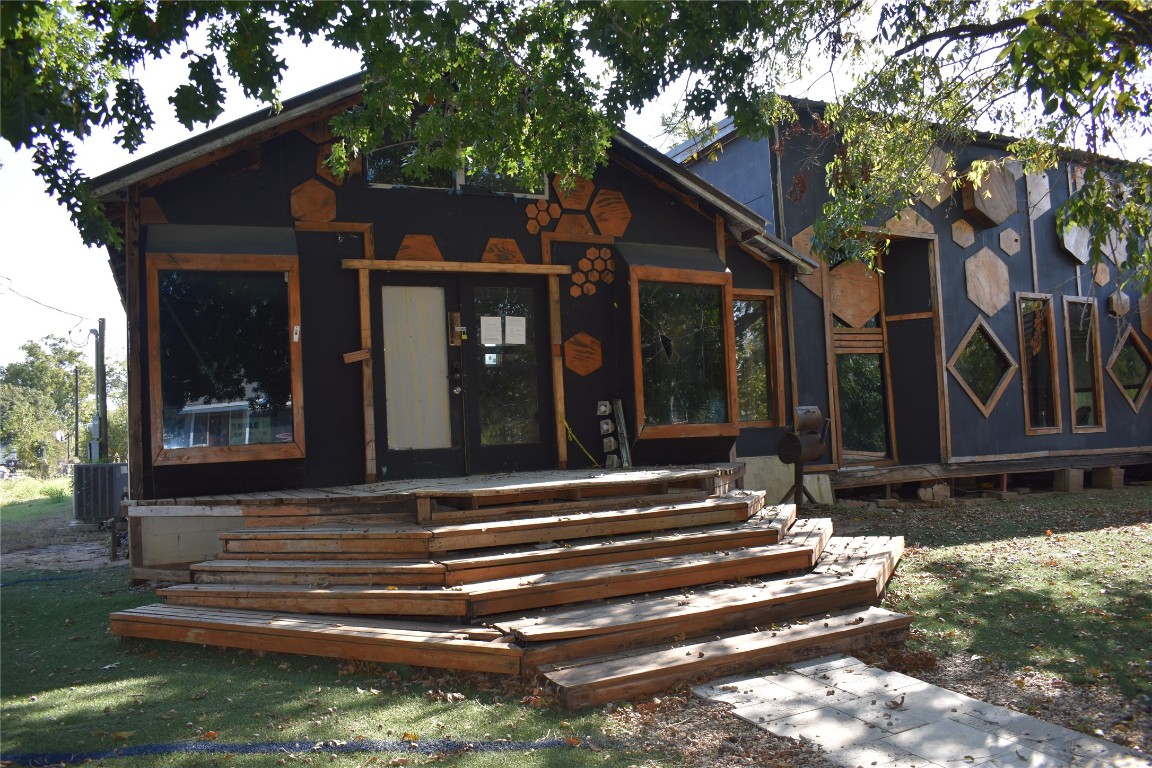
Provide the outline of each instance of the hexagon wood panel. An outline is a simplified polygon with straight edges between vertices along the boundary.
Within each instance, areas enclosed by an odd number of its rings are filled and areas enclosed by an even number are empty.
[[[585,214],[581,213],[566,213],[562,214],[556,226],[555,231],[560,234],[569,234],[594,235],[595,231]]]
[[[527,230],[530,234],[537,234],[560,216],[560,206],[556,203],[550,203],[545,200],[537,200],[526,205],[525,213],[528,219],[526,226]]]
[[[564,351],[565,367],[581,376],[586,376],[602,368],[602,350],[600,342],[594,337],[584,332],[579,332],[567,340],[564,345]]]
[[[1093,269],[1093,278],[1095,283],[1102,287],[1108,284],[1111,278],[1111,271],[1108,265],[1103,263],[1098,263]]]
[[[595,190],[593,182],[582,177],[576,177],[570,189],[565,190],[560,178],[555,176],[552,183],[553,188],[561,205],[566,209],[579,210],[586,210]]]
[[[820,268],[815,269],[811,274],[797,273],[797,281],[818,297],[823,298],[822,262]],[[812,257],[811,243],[814,232],[814,227],[810,225],[793,236],[791,244],[797,250],[807,256]]]
[[[1108,297],[1108,303],[1109,313],[1116,317],[1122,317],[1128,314],[1131,309],[1131,299],[1124,291],[1117,290]]]
[[[920,234],[934,234],[935,230],[932,223],[912,209],[908,208],[886,222],[885,229],[888,233],[913,235]]]
[[[481,258],[482,262],[490,263],[521,264],[526,263],[523,255],[516,241],[510,238],[489,238]]]
[[[602,235],[614,237],[622,237],[627,228],[631,218],[631,212],[622,193],[616,190],[600,190],[593,201],[591,207],[591,215]]]
[[[1046,171],[1034,174],[1026,174],[1025,178],[1028,201],[1028,214],[1031,219],[1035,220],[1051,209],[1050,181]]]
[[[955,174],[951,167],[952,163],[952,156],[935,147],[930,151],[929,164],[934,172],[941,175],[942,179],[936,187],[928,190],[919,200],[930,208],[934,209],[951,196]]]
[[[1060,234],[1061,243],[1068,252],[1078,261],[1084,264],[1088,263],[1090,234],[1089,230],[1078,225],[1069,225]]]
[[[951,228],[952,238],[954,242],[962,247],[967,248],[975,242],[974,229],[970,223],[963,219],[960,219],[952,223]]]
[[[1007,228],[1000,232],[999,238],[1000,248],[1008,255],[1014,255],[1020,251],[1021,245],[1021,239],[1019,234],[1012,228]]]
[[[967,176],[962,186],[964,211],[977,221],[987,226],[997,226],[1003,223],[1018,210],[1016,178],[1007,163],[993,161],[985,178],[975,185]]]
[[[965,261],[966,286],[968,298],[987,315],[994,315],[1010,301],[1010,288],[1008,268],[1000,258],[987,248],[983,248]]]
[[[1139,309],[1141,325],[1141,329],[1145,337],[1152,339],[1152,293],[1143,294],[1139,302]]]
[[[880,311],[879,281],[874,273],[861,262],[850,261],[841,263],[830,271],[829,276],[831,311],[854,328],[862,327]]]
[[[396,260],[417,261],[445,261],[432,235],[405,235],[395,256]]]
[[[291,212],[294,219],[304,221],[320,221],[325,222],[334,220],[336,216],[336,202],[335,191],[317,179],[311,179],[295,187],[291,192]]]

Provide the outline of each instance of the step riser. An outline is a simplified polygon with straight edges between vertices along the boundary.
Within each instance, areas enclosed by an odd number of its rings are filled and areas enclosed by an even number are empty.
[[[445,575],[441,574],[323,574],[306,571],[295,573],[248,571],[224,572],[206,572],[193,570],[193,584],[241,584],[322,587],[333,585],[379,587],[396,586],[401,587],[446,587]]]
[[[295,556],[305,559],[336,559],[342,557],[367,557],[371,559],[408,559],[427,558],[430,554],[426,540],[396,540],[346,537],[342,538],[308,539],[304,538],[280,539],[225,539],[224,554],[250,556]]]
[[[907,641],[909,634],[908,625],[885,628],[848,636],[828,638],[815,645],[798,648],[783,648],[731,658],[709,659],[709,663],[687,668],[678,674],[659,678],[630,680],[616,684],[569,690],[560,689],[561,701],[567,709],[574,710],[618,700],[625,700],[659,693],[681,684],[746,672],[771,665],[790,664],[836,653],[854,653],[866,648],[881,645],[893,645]]]
[[[412,515],[391,515],[369,514],[359,515],[355,514],[323,515],[304,514],[285,516],[244,516],[244,527],[250,529],[319,526],[326,525],[337,525],[360,526],[383,525],[412,521]]]
[[[867,606],[873,601],[874,587],[869,583],[847,584],[833,593],[791,599],[775,604],[754,606],[747,609],[710,613],[679,621],[673,620],[660,624],[567,640],[526,645],[524,666],[529,669],[585,657],[626,651],[653,646],[661,646],[684,641],[685,637],[702,637],[755,627],[765,628],[793,619]]]
[[[469,618],[468,606],[465,601],[457,599],[448,600],[431,597],[404,598],[398,597],[287,597],[265,596],[234,596],[187,593],[165,595],[167,604],[180,606],[319,614],[344,615],[442,617],[463,621]]]
[[[448,508],[433,509],[430,514],[430,521],[435,524],[446,525],[528,518],[543,515],[563,515],[607,510],[615,508],[632,508],[684,502],[701,501],[708,497],[708,492],[693,490],[643,496],[627,496],[605,497],[566,502],[544,503],[516,506],[489,507],[472,510],[460,510]]]

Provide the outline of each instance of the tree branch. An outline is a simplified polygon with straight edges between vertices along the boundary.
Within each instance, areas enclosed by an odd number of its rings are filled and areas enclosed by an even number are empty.
[[[943,39],[954,41],[990,36],[1027,25],[1027,20],[1017,17],[1003,20],[994,24],[962,24],[935,31],[921,36],[894,52],[893,57],[902,56],[924,46],[933,41]],[[1043,16],[1036,19],[1041,20]]]

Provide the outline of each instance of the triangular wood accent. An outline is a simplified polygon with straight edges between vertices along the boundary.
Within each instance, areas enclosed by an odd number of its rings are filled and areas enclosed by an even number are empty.
[[[153,506],[236,516],[238,528],[221,534],[221,557],[191,566],[191,583],[161,588],[165,603],[118,612],[110,617],[113,634],[238,648],[519,675],[542,674],[570,708],[657,692],[686,681],[905,638],[911,618],[869,607],[881,594],[903,551],[903,540],[885,537],[835,538],[830,519],[797,519],[794,505],[766,506],[764,493],[733,489],[743,468],[720,464],[703,470],[632,470],[610,477],[573,474],[463,479],[181,500]]]

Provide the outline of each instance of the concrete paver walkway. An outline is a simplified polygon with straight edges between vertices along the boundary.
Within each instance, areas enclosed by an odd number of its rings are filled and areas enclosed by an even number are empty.
[[[693,690],[703,698],[733,704],[735,715],[774,734],[808,740],[823,747],[829,759],[849,768],[930,768],[977,765],[988,768],[1149,768],[1152,759],[1124,747],[944,689],[902,674],[880,670],[850,656],[835,655],[796,664],[783,673],[760,676],[743,675],[717,680]]]

